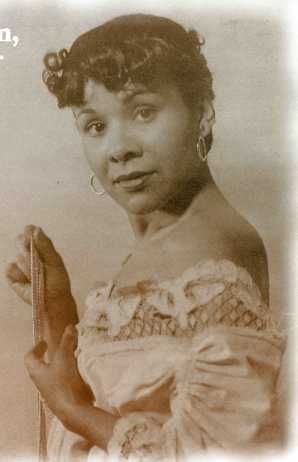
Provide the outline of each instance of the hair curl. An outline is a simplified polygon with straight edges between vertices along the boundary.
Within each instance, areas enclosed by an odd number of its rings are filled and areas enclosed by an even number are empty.
[[[192,110],[197,110],[204,99],[213,100],[212,77],[201,49],[204,42],[194,30],[187,31],[179,24],[169,19],[151,15],[136,14],[117,17],[83,34],[76,39],[68,53],[64,48],[57,53],[47,53],[44,58],[45,69],[43,73],[43,80],[51,93],[57,97],[59,107],[84,105],[85,83],[90,79],[103,84],[109,91],[116,91],[120,89],[129,81],[136,83],[141,83],[148,87],[156,87],[163,83],[170,83],[176,85],[188,107]]]

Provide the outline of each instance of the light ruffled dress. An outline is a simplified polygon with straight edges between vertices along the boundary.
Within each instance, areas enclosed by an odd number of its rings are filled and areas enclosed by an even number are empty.
[[[140,282],[134,286],[114,290],[112,281],[96,289],[88,296],[86,313],[78,325],[79,340],[76,352],[80,374],[93,391],[95,398],[94,405],[118,417],[107,452],[95,447],[81,437],[66,430],[58,420],[53,421],[48,444],[49,460],[53,462],[123,460],[145,461],[158,460],[182,461],[193,455],[215,450],[233,451],[266,447],[276,439],[274,413],[276,386],[284,345],[284,338],[274,326],[269,308],[263,303],[259,290],[246,270],[227,260],[200,262],[179,277],[161,283],[153,280]]]

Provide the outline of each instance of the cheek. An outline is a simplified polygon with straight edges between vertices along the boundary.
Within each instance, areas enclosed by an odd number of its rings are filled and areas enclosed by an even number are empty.
[[[89,141],[83,141],[83,148],[85,157],[91,169],[100,181],[104,181],[107,175],[108,171],[108,164],[104,155],[101,151],[96,142],[94,142],[87,140]]]
[[[158,155],[157,162],[159,162],[162,168],[164,168],[170,172],[174,171],[177,173],[189,165],[192,164],[194,159],[195,145],[194,139],[195,139],[194,131],[192,127],[185,123],[185,119],[174,120],[169,123],[165,123],[161,125],[159,132],[153,139],[155,140],[155,151]]]

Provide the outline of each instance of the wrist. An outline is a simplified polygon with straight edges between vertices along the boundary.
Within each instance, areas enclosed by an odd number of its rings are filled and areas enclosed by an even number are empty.
[[[114,426],[118,419],[118,417],[114,416],[91,404],[74,403],[65,407],[61,420],[66,429],[83,437],[92,444],[106,450],[109,441],[113,433]]]
[[[84,413],[84,407],[87,413],[87,406],[77,403],[63,402],[61,406],[59,406],[59,412],[55,413],[65,428],[70,431],[74,433],[80,434],[80,426],[79,424],[80,418]]]

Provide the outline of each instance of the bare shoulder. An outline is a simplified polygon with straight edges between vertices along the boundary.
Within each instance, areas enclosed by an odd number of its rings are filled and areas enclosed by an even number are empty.
[[[230,254],[230,259],[235,262],[239,266],[245,268],[249,273],[260,290],[265,303],[269,304],[269,279],[267,255],[263,241],[259,234],[254,227],[245,220],[240,217],[235,227],[229,231],[229,244],[227,247]]]
[[[218,260],[227,259],[246,269],[260,290],[264,301],[269,303],[269,287],[267,258],[265,248],[260,236],[253,226],[249,223],[231,207],[226,207],[223,213],[213,213],[210,219],[202,219],[197,215],[190,220],[175,228],[175,231],[160,240],[149,241],[146,246],[140,247],[127,262],[118,275],[117,279],[119,286],[133,285],[139,280],[145,280],[153,277],[161,281],[177,277],[184,271],[201,261],[211,259]]]
[[[203,227],[200,223],[197,228],[194,221],[187,231],[183,232],[184,236],[180,236],[180,241],[182,245],[179,257],[179,261],[184,267],[191,266],[194,262],[209,258],[217,260],[226,259],[232,261],[238,266],[246,269],[260,290],[263,299],[268,305],[269,301],[269,282],[267,257],[265,247],[261,237],[253,225],[252,225],[228,204],[225,208],[219,209],[219,207],[205,223]]]

